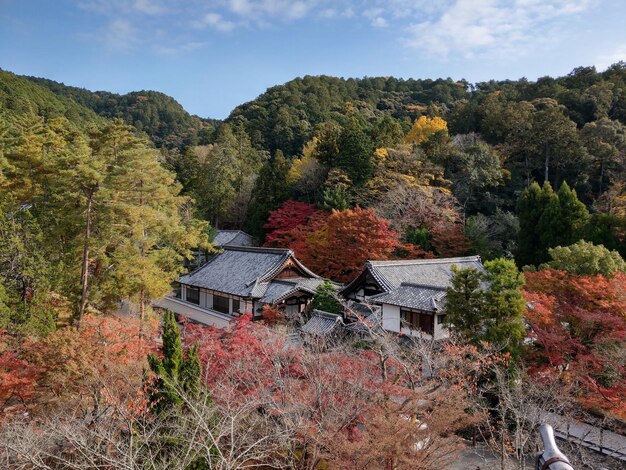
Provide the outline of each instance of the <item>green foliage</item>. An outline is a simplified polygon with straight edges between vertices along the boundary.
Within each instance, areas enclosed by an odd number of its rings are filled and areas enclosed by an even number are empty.
[[[318,125],[329,122],[345,126],[351,118],[346,115],[351,113],[368,118],[374,116],[380,119],[390,116],[397,120],[407,120],[411,122],[427,111],[428,104],[435,103],[445,106],[460,98],[467,97],[467,83],[441,79],[435,80],[406,80],[389,77],[385,78],[343,79],[325,76],[306,76],[269,89],[258,98],[235,108],[227,121],[241,121],[256,147],[264,148],[272,152],[280,148],[287,156],[297,155],[305,143],[314,136]],[[382,121],[373,135],[383,143],[395,140],[398,128],[389,121]]]
[[[171,406],[179,406],[182,402],[181,393],[198,393],[200,388],[201,374],[201,369],[197,346],[190,349],[185,358],[183,351],[179,328],[176,322],[174,312],[166,311],[164,315],[162,338],[162,359],[151,353],[148,357],[149,366],[157,378],[151,387],[149,398],[155,412],[159,413],[168,410]]]
[[[311,307],[314,309],[337,314],[341,313],[343,308],[341,303],[338,299],[337,290],[328,279],[317,287],[316,292],[312,300]]]
[[[470,217],[466,221],[464,232],[473,249],[476,254],[480,255],[482,260],[490,260],[496,258],[512,258],[517,248],[517,242],[519,234],[519,221],[513,213],[501,211],[499,208],[493,215],[489,216],[480,213]]]
[[[405,233],[405,241],[414,245],[418,246],[426,251],[432,251],[433,247],[431,241],[432,238],[427,228],[423,227],[423,228],[408,227]]]
[[[617,251],[611,251],[601,245],[597,246],[590,242],[581,240],[572,245],[563,247],[559,246],[548,250],[552,260],[541,267],[548,267],[559,270],[563,270],[575,275],[587,276],[600,274],[607,276],[619,271],[626,272],[626,263]]]
[[[49,277],[52,272],[52,267],[41,251],[43,240],[41,229],[27,208],[16,206],[13,201],[0,203],[0,329],[7,330],[13,334],[43,336],[55,329],[57,313],[50,305],[50,287]]]
[[[545,182],[541,189],[535,182],[521,194],[517,206],[520,223],[520,229],[518,251],[516,259],[520,265],[536,265],[548,259],[548,249],[559,245],[570,244],[582,238],[590,217],[587,209],[578,199],[574,190],[570,189],[565,181],[556,194],[549,183]]]
[[[263,227],[269,212],[277,208],[285,201],[289,198],[289,194],[287,181],[290,165],[284,155],[281,151],[277,151],[271,160],[261,168],[252,196],[252,201],[248,210],[248,216],[246,222],[246,228],[249,233],[260,239],[264,239]]]
[[[216,124],[214,121],[206,120],[188,114],[179,103],[172,98],[160,92],[143,90],[121,95],[103,91],[93,92],[85,89],[69,86],[46,79],[31,77],[20,77],[40,86],[53,93],[57,99],[72,103],[77,108],[81,108],[86,112],[94,113],[102,118],[98,120],[104,123],[104,118],[113,119],[120,118],[126,123],[136,128],[138,132],[147,134],[157,147],[180,148],[198,144],[207,130],[213,130]]]
[[[374,150],[373,144],[370,138],[360,127],[357,121],[354,118],[350,123],[342,132],[339,139],[339,151],[335,163],[336,167],[344,171],[356,186],[362,186],[372,177],[373,173],[372,155]]]
[[[342,188],[336,187],[334,188],[326,188],[323,192],[321,196],[321,201],[320,205],[322,209],[329,211],[336,210],[341,211],[346,209],[350,207],[349,197],[346,190]]]
[[[479,345],[484,341],[503,347],[515,360],[520,356],[522,340],[525,334],[523,319],[526,304],[521,292],[525,280],[512,260],[496,259],[485,263],[485,273],[474,269],[455,269],[451,287],[447,289],[446,302],[446,322],[450,324],[451,328],[473,343]]]

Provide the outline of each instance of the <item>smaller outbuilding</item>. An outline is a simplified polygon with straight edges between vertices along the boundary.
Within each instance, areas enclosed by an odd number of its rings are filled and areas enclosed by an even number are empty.
[[[341,295],[346,299],[368,305],[379,306],[382,319],[382,327],[386,330],[414,336],[420,336],[428,338],[441,339],[449,336],[445,324],[445,300],[447,288],[451,286],[451,282],[454,275],[453,265],[460,269],[473,268],[483,272],[484,268],[478,256],[467,257],[388,261],[368,261],[363,271],[341,291]]]

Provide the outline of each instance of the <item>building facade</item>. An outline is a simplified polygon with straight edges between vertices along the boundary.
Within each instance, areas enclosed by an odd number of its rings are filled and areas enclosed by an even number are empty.
[[[453,265],[460,269],[469,268],[485,271],[479,256],[467,257],[412,260],[384,261],[368,261],[363,271],[341,291],[343,297],[349,300],[380,307],[382,326],[386,330],[414,336],[437,339],[445,338],[448,334],[445,324],[445,295],[454,274]]]
[[[203,265],[178,279],[171,294],[156,302],[157,307],[165,308],[204,324],[225,327],[232,319],[241,314],[251,314],[255,318],[261,318],[264,305],[277,306],[288,315],[297,315],[305,310],[323,279],[309,270],[297,260],[291,250],[283,249],[240,246],[222,246],[223,251],[213,256]]]

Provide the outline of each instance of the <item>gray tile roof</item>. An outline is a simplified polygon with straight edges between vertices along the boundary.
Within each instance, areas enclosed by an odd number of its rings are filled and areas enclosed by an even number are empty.
[[[292,251],[287,249],[246,247],[225,246],[223,252],[214,256],[204,265],[179,279],[180,283],[226,293],[243,297],[258,298],[264,297],[270,285],[281,281],[270,282],[287,260],[291,259],[306,273],[312,278],[302,282],[308,286],[322,282],[321,278],[310,271],[296,260]],[[286,280],[295,287],[299,278]],[[276,286],[275,290],[279,291],[281,286]]]
[[[459,268],[475,268],[482,272],[484,269],[479,256],[466,257],[411,260],[385,261],[367,261],[366,267],[385,290],[390,291],[405,283],[435,287],[447,288],[453,276],[452,266],[455,265]]]
[[[330,334],[337,328],[343,326],[342,316],[318,310],[313,310],[310,318],[308,322],[302,326],[301,331],[307,334],[322,336]]]
[[[445,300],[445,290],[450,286],[454,273],[451,267],[456,266],[460,269],[473,268],[485,272],[479,256],[431,259],[382,261],[368,261],[365,266],[365,271],[343,290],[348,291],[362,281],[365,272],[369,272],[378,284],[383,292],[370,297],[366,300],[379,304],[385,303],[402,307],[431,311],[442,310]]]
[[[218,230],[215,235],[212,242],[214,245],[223,247],[226,246],[252,246],[254,245],[252,236],[240,230]]]
[[[446,292],[445,288],[420,285],[406,283],[402,283],[400,286],[390,291],[368,297],[369,302],[382,303],[433,312],[441,310],[444,305]]]

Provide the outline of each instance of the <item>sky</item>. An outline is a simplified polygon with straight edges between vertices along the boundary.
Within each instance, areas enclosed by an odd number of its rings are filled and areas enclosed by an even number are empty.
[[[203,0],[0,0],[0,68],[19,74],[38,76],[93,90],[105,90],[120,93],[138,90],[158,90],[175,98],[193,115],[224,119],[234,107],[263,93],[267,88],[304,75],[330,75],[343,77],[392,76],[404,78],[464,78],[472,82],[494,79],[515,79],[565,75],[577,67],[595,65],[599,70],[626,58],[626,0]]]

